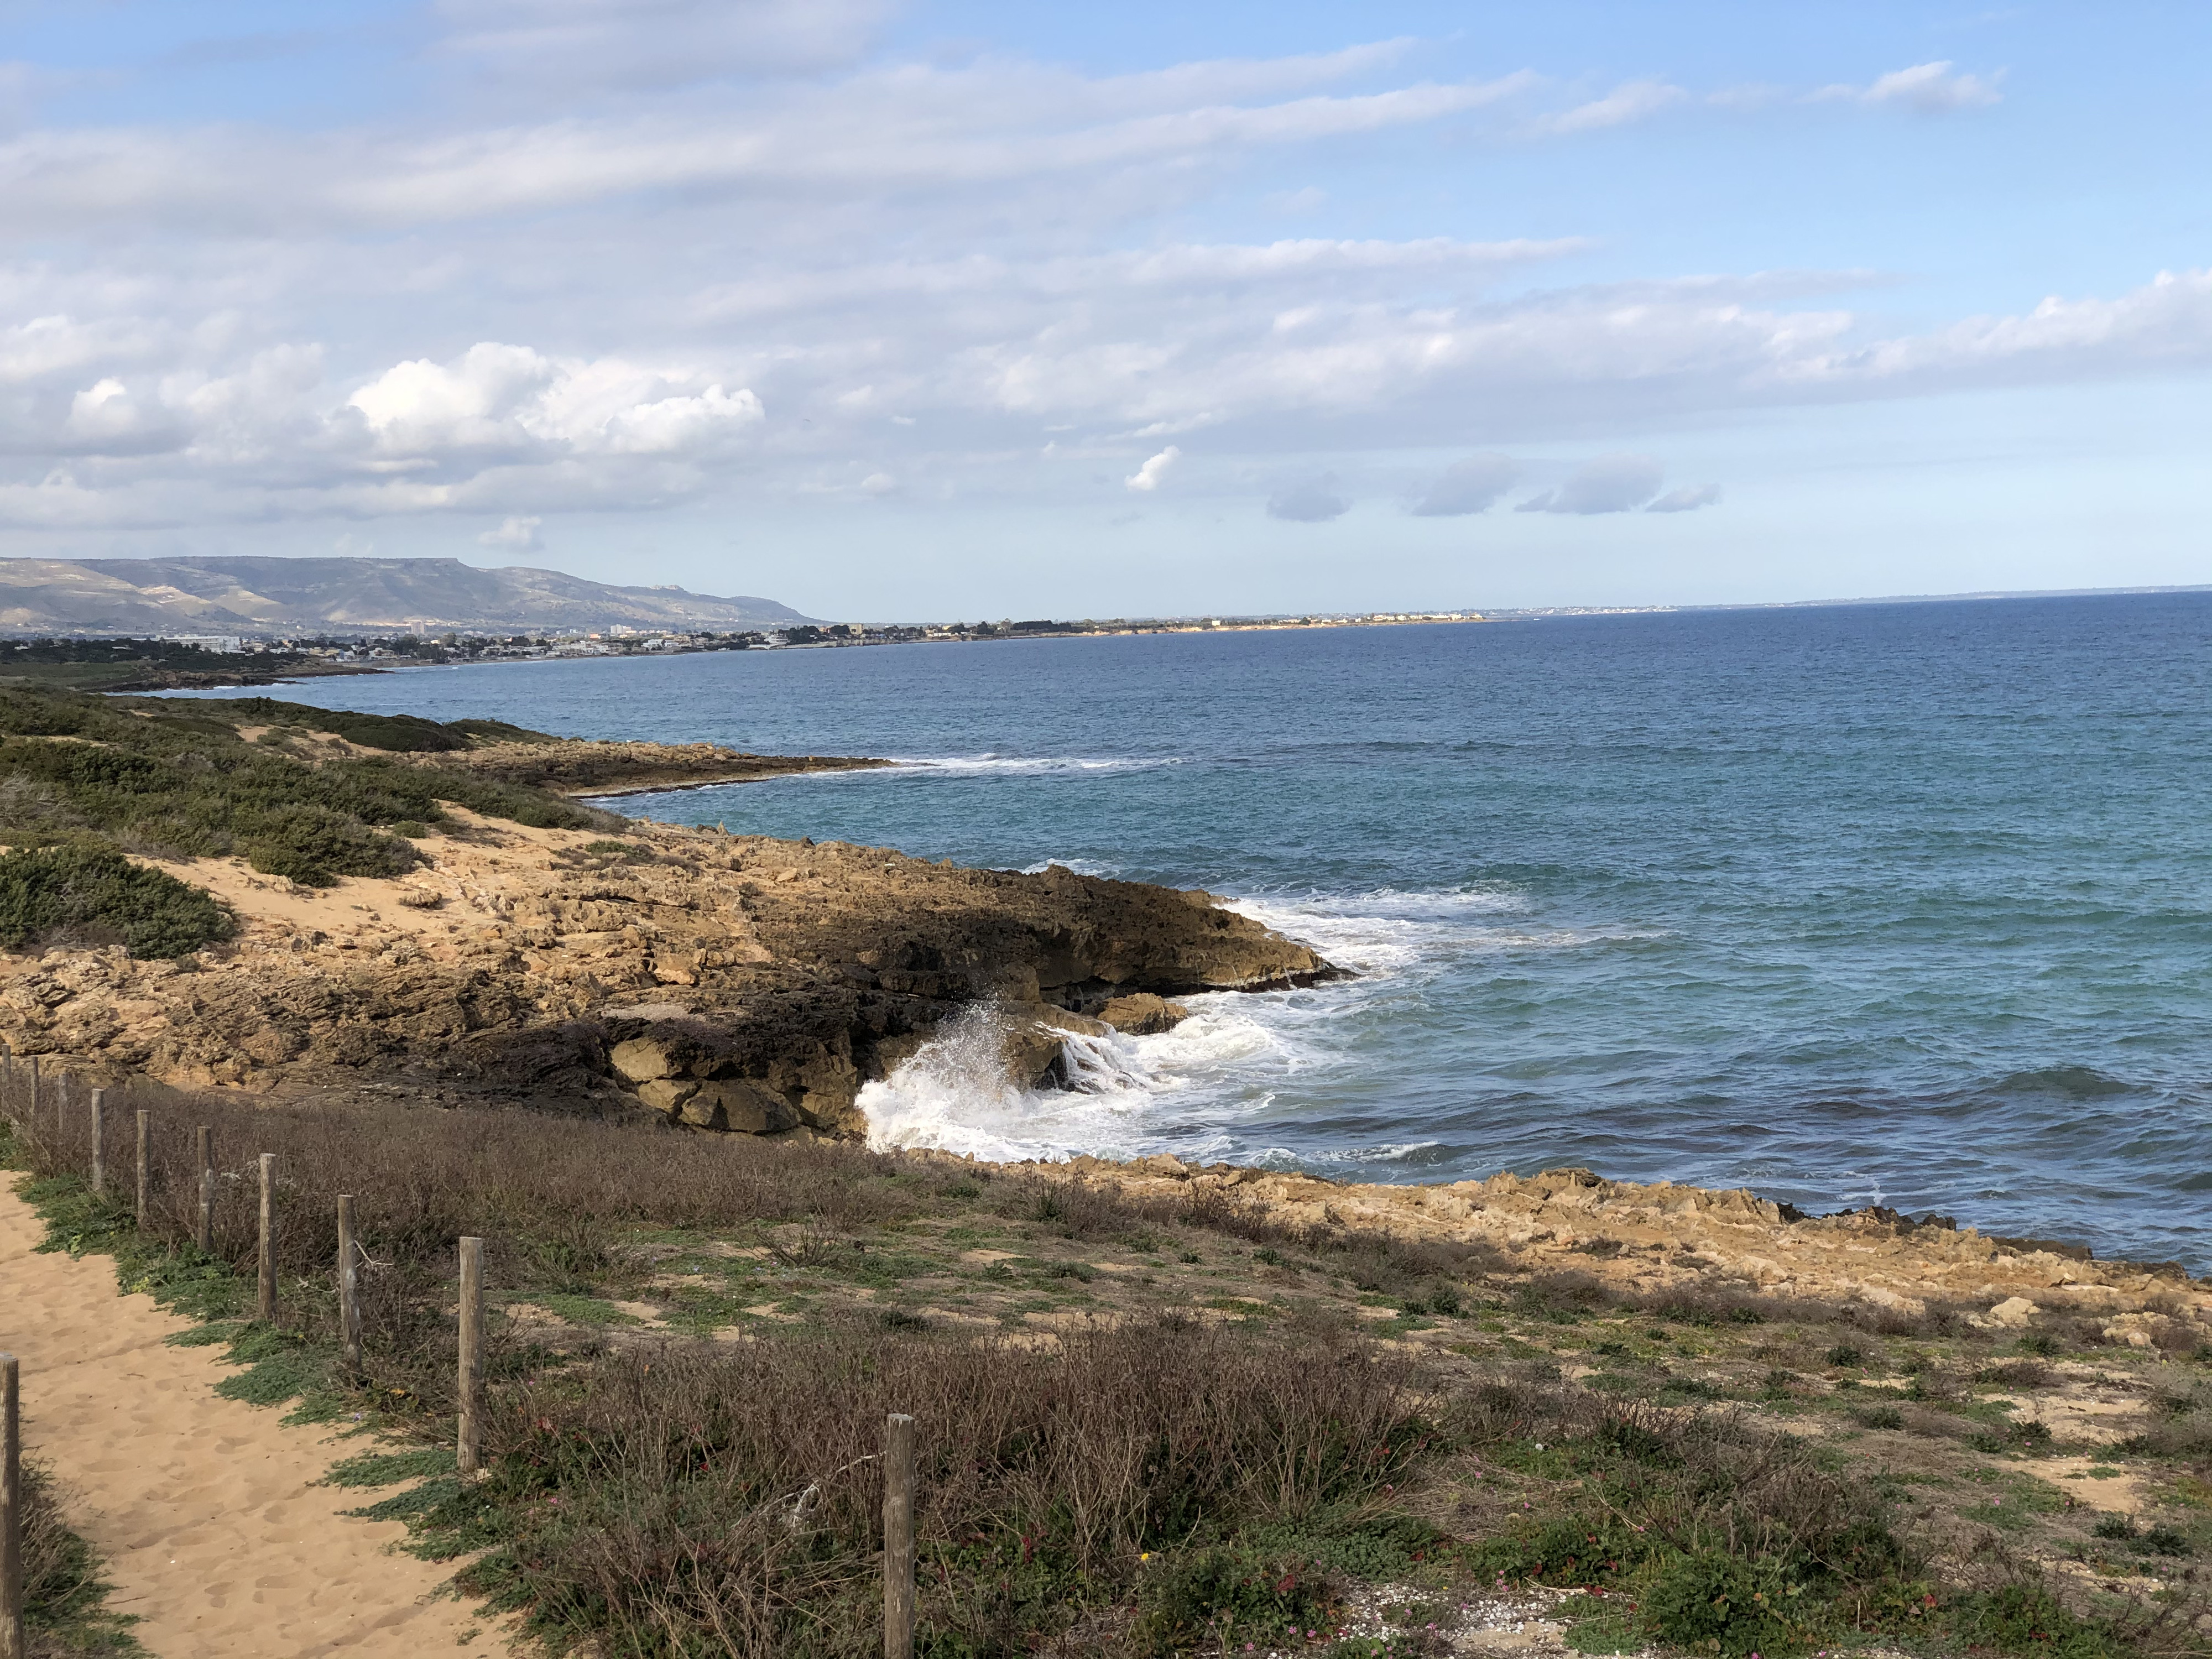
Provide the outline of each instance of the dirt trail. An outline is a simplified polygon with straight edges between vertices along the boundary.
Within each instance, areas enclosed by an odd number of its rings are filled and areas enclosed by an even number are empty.
[[[480,1621],[468,1604],[428,1598],[450,1570],[389,1552],[405,1528],[342,1517],[361,1495],[313,1485],[349,1449],[320,1429],[283,1426],[278,1412],[221,1399],[211,1390],[230,1370],[213,1349],[170,1347],[162,1340],[191,1322],[161,1310],[147,1295],[118,1296],[110,1259],[34,1254],[45,1230],[28,1205],[0,1187],[0,1347],[21,1357],[27,1450],[51,1463],[68,1494],[70,1521],[103,1555],[116,1589],[109,1606],[141,1620],[132,1633],[159,1659],[306,1659],[306,1656],[492,1656],[498,1645],[489,1634],[465,1640]]]

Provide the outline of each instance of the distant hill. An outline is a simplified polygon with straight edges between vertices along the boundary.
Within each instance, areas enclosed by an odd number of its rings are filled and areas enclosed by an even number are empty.
[[[731,631],[775,628],[815,620],[769,599],[698,595],[676,586],[620,586],[524,566],[481,569],[449,558],[227,557],[68,560],[0,558],[0,633],[93,635],[362,633],[461,630],[505,634],[629,626]]]

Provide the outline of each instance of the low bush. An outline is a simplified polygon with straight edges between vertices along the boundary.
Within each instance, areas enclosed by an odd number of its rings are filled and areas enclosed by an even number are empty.
[[[356,715],[254,698],[220,705],[147,699],[125,702],[59,691],[0,690],[0,836],[19,850],[93,842],[131,854],[186,858],[242,854],[258,870],[319,887],[343,877],[391,877],[420,861],[410,841],[448,818],[441,802],[533,827],[580,829],[613,825],[611,817],[535,788],[380,757],[315,762],[239,739],[238,723],[254,715],[314,717],[317,730],[344,731],[418,752],[471,747],[470,733],[407,717]]]
[[[180,957],[233,936],[235,920],[214,896],[158,870],[135,864],[118,853],[100,845],[68,844],[0,854],[0,945],[11,951],[38,949],[58,944],[84,945],[120,944],[139,957]]]
[[[44,1462],[25,1458],[21,1466],[19,1527],[25,1622],[29,1659],[63,1659],[63,1656],[143,1653],[127,1634],[131,1620],[109,1611],[103,1603],[110,1589],[94,1550],[68,1525],[61,1494]]]
[[[1640,1609],[1650,1633],[1672,1646],[1738,1659],[1759,1652],[1778,1652],[1805,1645],[1801,1631],[1786,1612],[1802,1593],[1803,1585],[1791,1582],[1784,1564],[1771,1557],[1753,1563],[1711,1548],[1680,1556],[1657,1570],[1641,1593]]]

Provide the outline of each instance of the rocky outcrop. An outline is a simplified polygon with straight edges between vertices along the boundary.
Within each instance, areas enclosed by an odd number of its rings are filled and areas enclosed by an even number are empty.
[[[802,773],[872,769],[893,764],[880,759],[838,757],[763,756],[706,743],[670,744],[646,742],[562,739],[551,741],[492,743],[453,752],[405,758],[411,763],[448,771],[464,771],[501,781],[571,795],[607,796],[753,781]]]
[[[1111,998],[1098,1009],[1097,1017],[1101,1022],[1126,1036],[1153,1035],[1171,1030],[1188,1017],[1188,1010],[1178,1003],[1170,1001],[1153,994],[1139,992]]]
[[[1745,1191],[1609,1181],[1577,1167],[1431,1185],[1340,1184],[1303,1175],[1223,1164],[1196,1167],[1161,1153],[1126,1164],[1083,1157],[1053,1170],[1064,1176],[1161,1201],[1249,1208],[1285,1230],[1382,1233],[1408,1240],[1488,1247],[1516,1271],[1584,1278],[1661,1301],[1681,1290],[1727,1298],[1754,1316],[1760,1300],[1814,1302],[1851,1311],[1876,1328],[1951,1318],[2014,1334],[2067,1319],[2075,1339],[2187,1353],[2212,1340],[2212,1285],[2171,1266],[2100,1261],[2078,1246],[2051,1249],[2046,1240],[1994,1238],[1937,1217],[1917,1223],[1892,1211],[1869,1209],[1815,1218]]]
[[[361,1086],[649,1109],[701,1127],[756,1133],[859,1133],[858,1091],[911,1055],[947,1018],[981,1000],[1005,1005],[1008,1071],[1034,1086],[1064,1079],[1067,1034],[1109,1032],[1098,1012],[1157,1030],[1177,993],[1308,984],[1334,971],[1318,955],[1199,894],[1052,872],[1033,876],[928,863],[881,848],[781,842],[644,823],[605,831],[528,829],[455,811],[452,833],[417,842],[428,863],[404,877],[309,890],[222,859],[167,866],[232,904],[243,923],[236,942],[182,964],[133,960],[119,950],[54,951],[35,960],[0,957],[0,1035],[17,1054],[50,1054],[188,1086],[299,1091]]]

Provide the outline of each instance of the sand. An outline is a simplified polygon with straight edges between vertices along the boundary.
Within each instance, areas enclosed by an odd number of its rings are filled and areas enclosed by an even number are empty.
[[[491,1656],[499,1648],[471,1604],[431,1596],[452,1570],[392,1552],[405,1528],[343,1517],[362,1494],[314,1485],[338,1459],[362,1448],[319,1428],[283,1426],[280,1411],[222,1400],[211,1390],[232,1370],[213,1348],[167,1346],[162,1339],[192,1323],[160,1310],[148,1295],[118,1295],[111,1258],[34,1254],[44,1229],[27,1205],[0,1188],[0,1347],[21,1359],[26,1450],[52,1465],[66,1493],[70,1521],[102,1554],[115,1589],[109,1607],[140,1619],[133,1634],[159,1659],[305,1659],[308,1656]]]

